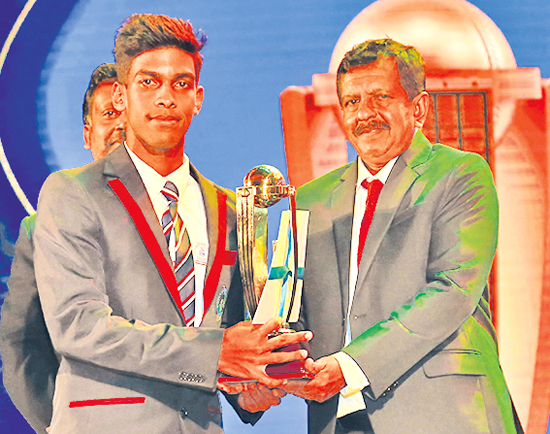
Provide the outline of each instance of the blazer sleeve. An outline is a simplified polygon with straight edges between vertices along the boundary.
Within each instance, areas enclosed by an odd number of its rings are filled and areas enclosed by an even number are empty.
[[[42,432],[49,426],[51,420],[54,383],[59,364],[51,343],[44,321],[34,273],[32,234],[34,230],[36,215],[34,214],[22,220],[19,236],[15,248],[15,255],[8,284],[9,291],[3,305],[0,326],[0,349],[2,357],[2,372],[5,387],[13,402],[35,431]]]
[[[93,192],[93,186],[69,172],[57,172],[47,179],[40,194],[35,239],[35,264],[37,283],[46,321],[55,350],[63,357],[75,359],[115,371],[208,390],[216,390],[217,368],[224,330],[219,328],[188,328],[166,323],[149,324],[137,318],[126,318],[113,314],[107,293],[104,264],[121,269],[128,268],[127,285],[132,285],[133,274],[131,268],[135,263],[135,258],[122,258],[119,264],[113,264],[111,260],[115,254],[109,251],[117,243],[105,241],[98,209],[103,206],[101,193]],[[159,288],[147,288],[149,296],[140,294],[146,298],[154,297],[155,291],[166,291],[159,283]]]
[[[355,360],[366,374],[371,384],[366,393],[375,399],[392,387],[396,387],[398,379],[456,332],[475,310],[483,293],[496,248],[498,227],[498,202],[491,172],[486,162],[476,154],[462,154],[462,157],[446,163],[452,165],[448,175],[437,179],[446,186],[437,198],[430,224],[427,260],[425,267],[426,284],[418,289],[415,296],[402,305],[395,308],[387,319],[377,322],[357,337],[343,350]],[[437,168],[437,162],[431,162],[432,167]],[[400,290],[396,286],[387,290]],[[396,282],[397,286],[407,282]],[[427,195],[422,200],[430,200]],[[410,263],[405,261],[402,266]]]

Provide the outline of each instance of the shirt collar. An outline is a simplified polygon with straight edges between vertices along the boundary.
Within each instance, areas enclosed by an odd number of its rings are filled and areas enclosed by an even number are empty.
[[[372,175],[363,161],[358,156],[358,181],[356,187],[356,189],[360,187],[363,180],[366,179],[370,182],[376,178],[384,184],[385,184],[399,156],[397,156],[390,160],[385,165],[376,175]]]
[[[178,189],[180,198],[182,197],[188,184],[190,174],[189,167],[190,163],[188,158],[184,153],[183,163],[180,167],[165,177],[161,175],[143,161],[125,144],[127,150],[142,179],[150,198],[154,198],[161,190],[167,181],[169,180],[175,184]]]

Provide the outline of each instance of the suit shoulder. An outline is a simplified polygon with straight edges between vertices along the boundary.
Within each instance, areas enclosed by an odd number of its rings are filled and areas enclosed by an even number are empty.
[[[217,191],[219,191],[225,194],[226,198],[226,203],[229,207],[230,209],[235,210],[236,206],[236,194],[233,190],[219,186],[215,184],[213,184]]]
[[[228,202],[231,203],[235,204],[236,196],[236,192],[228,188],[223,187],[206,178],[202,175],[201,178],[202,182],[206,182],[212,186],[215,190],[222,193],[226,195],[227,197]]]
[[[232,190],[218,185],[204,176],[192,165],[190,165],[190,172],[192,177],[198,182],[203,185],[203,194],[210,196],[214,190],[215,191],[222,193],[226,196],[227,200],[227,204],[234,209],[236,201],[236,193]],[[208,185],[209,187],[205,189],[204,186]]]
[[[316,201],[330,193],[334,187],[340,183],[344,173],[350,169],[353,163],[349,163],[334,170],[301,186],[297,191],[297,200],[300,204],[300,206],[305,206],[314,200]]]
[[[430,172],[436,171],[442,174],[444,173],[453,174],[460,177],[464,175],[475,175],[487,179],[487,182],[492,182],[493,177],[492,172],[488,163],[482,156],[476,153],[460,150],[441,144],[434,144],[432,152],[427,162]]]
[[[85,184],[98,177],[97,175],[103,173],[104,161],[99,160],[77,168],[60,170],[53,173],[48,176],[42,188],[42,189],[47,188],[51,185],[78,183],[81,184]]]
[[[483,157],[478,154],[459,150],[443,145],[434,145],[434,150],[427,166],[430,168],[425,172],[430,174],[430,178],[442,180],[445,179],[445,190],[453,197],[458,197],[464,195],[468,196],[473,195],[478,196],[482,196],[491,203],[494,208],[498,207],[498,202],[493,173],[488,163]]]
[[[37,215],[38,214],[34,213],[22,219],[20,226],[20,236],[24,234],[29,238],[31,238],[33,232],[36,224],[36,217]]]
[[[431,159],[441,161],[447,161],[447,164],[454,165],[466,163],[489,168],[487,161],[480,155],[476,153],[457,149],[443,144],[433,144]]]
[[[105,178],[103,174],[104,163],[100,159],[98,161],[82,167],[73,169],[63,170],[50,174],[44,183],[40,191],[38,203],[39,216],[40,210],[46,208],[59,210],[64,209],[68,210],[73,209],[78,204],[82,207],[86,208],[90,207],[94,197],[99,198],[97,192],[103,191],[105,184]],[[38,222],[40,218],[38,215]]]
[[[219,186],[215,184],[214,183],[214,187],[218,190],[225,194],[227,197],[228,202],[235,204],[236,199],[236,195],[235,191],[232,190],[224,187]]]

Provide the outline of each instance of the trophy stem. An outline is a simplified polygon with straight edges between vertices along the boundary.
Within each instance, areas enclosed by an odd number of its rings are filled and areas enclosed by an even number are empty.
[[[254,238],[255,234],[254,225],[254,197],[248,188],[244,187],[237,190],[237,205],[236,209],[237,215],[237,226],[238,248],[240,269],[241,273],[245,303],[252,318],[257,308],[257,301],[254,284],[253,260]]]

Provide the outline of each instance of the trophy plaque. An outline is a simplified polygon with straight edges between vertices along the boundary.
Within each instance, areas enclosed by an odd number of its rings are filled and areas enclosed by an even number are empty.
[[[289,328],[288,323],[298,321],[302,283],[301,276],[305,260],[305,245],[307,237],[308,211],[296,211],[295,188],[285,184],[284,176],[274,166],[262,165],[254,168],[245,176],[242,187],[237,189],[236,207],[238,251],[244,297],[248,316],[256,324],[262,324],[273,316],[281,316],[284,321],[280,329],[272,335],[295,332]],[[274,249],[271,269],[268,268],[267,208],[277,203],[284,197],[288,197],[290,201],[290,210],[282,213],[278,240]],[[268,365],[265,372],[273,378],[302,379],[310,379],[314,377],[303,367],[303,360],[285,363]],[[248,382],[254,380],[223,376],[217,381],[224,382]],[[297,344],[281,348],[279,351],[296,351],[301,347]]]

